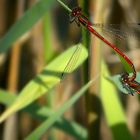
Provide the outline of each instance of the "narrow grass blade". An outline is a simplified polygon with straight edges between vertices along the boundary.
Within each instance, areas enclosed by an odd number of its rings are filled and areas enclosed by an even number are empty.
[[[93,83],[93,81],[91,81],[89,82],[76,93],[66,102],[53,114],[45,121],[31,134],[26,138],[26,140],[30,140],[32,139],[36,140],[40,139],[40,138],[46,131],[47,130],[62,116],[64,112],[74,104],[85,92]]]
[[[43,36],[44,50],[44,54],[45,62],[48,63],[51,59],[52,61],[52,58],[56,55],[53,46],[52,48],[53,44],[54,41],[52,36],[54,35],[53,32],[53,24],[51,18],[51,13],[49,10],[45,15],[45,17],[43,19],[43,30],[42,28],[43,32]]]
[[[11,44],[13,43],[26,32],[31,29],[34,24],[37,23],[38,20],[51,8],[54,3],[54,0],[40,0],[28,10],[25,13],[11,28],[6,34],[3,38],[0,39],[0,52],[8,51],[6,50],[9,49]]]
[[[31,81],[30,81],[20,93],[16,100],[15,101],[0,117],[0,122],[4,121],[6,118],[15,112],[25,107],[44,94],[57,84],[59,83],[62,77],[62,74],[67,64],[67,63],[74,51],[77,46],[77,45],[73,47],[72,47],[59,56],[51,63],[46,67],[45,66],[44,70]],[[80,55],[75,67],[70,70],[69,72],[71,72],[75,70],[87,57],[88,56],[87,51],[82,45],[80,45],[82,48]]]
[[[126,72],[129,73],[133,73],[134,71],[133,67],[120,55],[118,54],[119,57],[123,65]]]
[[[106,116],[107,122],[109,126],[110,127],[112,132],[113,140],[132,140],[132,138],[127,126],[126,122],[126,118],[122,107],[118,97],[117,94],[116,90],[113,84],[106,79],[106,78],[102,76],[101,79],[101,99],[103,106],[104,111]],[[109,73],[105,64],[106,63],[102,63],[102,68],[103,76],[105,73],[105,76],[109,77]]]
[[[56,123],[52,126],[72,136],[76,139],[85,140],[87,139],[87,132],[85,128],[81,126],[77,123],[73,121],[68,120],[62,117],[56,122],[54,122]],[[51,115],[51,114],[55,112],[45,106],[41,106],[37,104],[34,103],[28,106],[24,109],[21,111],[26,112],[28,112],[33,118],[38,120],[45,121],[47,117]],[[0,91],[0,103],[1,103],[7,106],[10,106],[12,102],[16,99],[16,95],[8,93],[7,91],[1,90]]]

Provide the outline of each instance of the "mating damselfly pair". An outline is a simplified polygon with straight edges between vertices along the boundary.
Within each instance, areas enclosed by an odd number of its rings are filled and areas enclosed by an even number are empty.
[[[138,23],[134,23],[128,24],[128,27],[130,27],[130,31],[131,32],[125,32],[122,30],[121,30],[119,25],[117,24],[103,25],[105,24],[94,24],[90,22],[86,16],[84,16],[82,12],[80,7],[76,7],[75,9],[74,7],[70,14],[70,21],[71,23],[74,22],[79,26],[82,25],[91,33],[97,37],[102,41],[108,46],[111,48],[118,54],[122,61],[124,61],[128,64],[127,65],[132,73],[131,76],[128,72],[121,74],[120,79],[121,82],[123,86],[129,93],[133,95],[135,93],[136,93],[140,94],[140,83],[139,83],[135,80],[136,78],[136,71],[133,63],[130,58],[123,53],[117,46],[109,41],[99,33],[96,29],[97,28],[103,28],[101,29],[105,32],[113,33],[117,38],[121,39],[129,37],[137,37],[138,34],[140,37],[140,24]],[[73,61],[72,59],[76,53],[76,51],[75,51],[68,63],[64,71],[66,72],[71,66],[70,65],[76,62],[71,62]],[[78,47],[77,51],[79,49]],[[132,29],[133,27],[133,30],[131,30]]]

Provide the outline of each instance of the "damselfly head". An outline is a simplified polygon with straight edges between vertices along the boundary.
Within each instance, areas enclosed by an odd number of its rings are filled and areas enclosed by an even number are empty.
[[[120,82],[122,83],[123,88],[125,88],[128,92],[129,93],[132,95],[136,94],[134,93],[140,94],[140,83],[135,80],[133,80],[130,78],[128,73],[123,73],[125,74],[122,74],[120,78]]]
[[[129,76],[128,78],[129,74],[128,73],[125,73],[121,74],[121,79],[124,83],[125,82],[129,81]]]
[[[120,78],[120,81],[124,89],[126,89],[128,92],[129,93],[133,96],[135,92],[136,91],[132,88],[131,87],[129,84],[129,77],[128,79],[129,74],[127,73],[123,73]]]
[[[71,16],[75,17],[80,15],[81,13],[81,8],[80,7],[76,7],[72,9],[72,11]]]
[[[74,20],[79,27],[80,25],[80,24],[78,20],[77,21],[78,18],[81,14],[81,8],[80,7],[77,7],[73,8],[71,13],[70,14],[70,23],[74,22]]]

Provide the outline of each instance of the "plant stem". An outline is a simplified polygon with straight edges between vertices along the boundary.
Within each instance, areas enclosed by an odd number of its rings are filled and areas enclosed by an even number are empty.
[[[57,3],[58,1],[63,8],[65,8],[70,14],[72,11],[72,10],[60,0],[57,0]]]

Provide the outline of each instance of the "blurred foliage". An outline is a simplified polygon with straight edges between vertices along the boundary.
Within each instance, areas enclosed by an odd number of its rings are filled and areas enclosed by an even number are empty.
[[[122,61],[121,63],[116,59],[116,55],[112,54],[109,47],[101,47],[98,52],[94,52],[90,49],[88,61],[82,66],[83,62],[88,58],[87,48],[93,47],[93,41],[96,48],[104,45],[99,43],[83,27],[83,32],[80,32],[80,28],[74,23],[69,25],[69,15],[71,8],[79,4],[83,9],[84,14],[92,19],[96,16],[95,20],[100,18],[107,23],[110,22],[123,23],[139,21],[139,6],[140,2],[131,0],[123,3],[117,0],[100,3],[100,1],[64,1],[66,4],[59,0],[40,0],[36,2],[35,0],[15,0],[11,2],[8,0],[0,0],[0,33],[1,37],[0,42],[0,83],[1,87],[0,94],[1,111],[0,120],[1,122],[5,121],[0,129],[0,139],[6,140],[27,139],[46,139],[55,140],[76,139],[81,140],[92,139],[113,140],[140,140],[139,113],[140,115],[138,96],[127,96],[128,92],[123,87],[119,80],[120,76],[115,73],[122,73],[122,65],[124,65],[125,71],[132,72],[130,65],[125,61],[123,57],[119,56]],[[139,60],[139,40],[126,38],[122,51],[128,51],[137,69],[140,69]],[[92,72],[91,67],[94,71],[98,67],[98,73],[91,78]],[[127,94],[119,94],[111,80],[120,90]],[[104,61],[98,59],[103,49]],[[77,43],[81,42],[81,37],[84,45]],[[139,72],[136,80],[139,80]],[[75,70],[74,74],[69,74]],[[117,42],[112,40],[113,44]],[[95,84],[97,83],[99,88]],[[86,101],[84,95],[86,95]],[[96,64],[101,64],[97,66]],[[80,65],[81,67],[77,69]],[[101,17],[97,16],[102,15]]]

